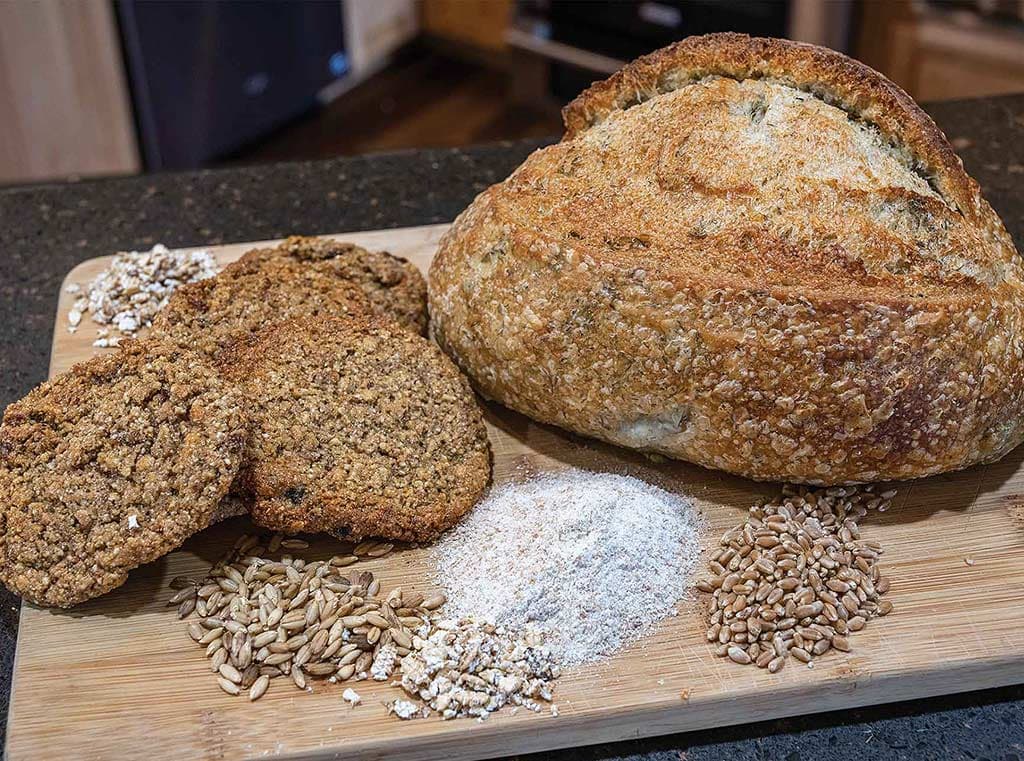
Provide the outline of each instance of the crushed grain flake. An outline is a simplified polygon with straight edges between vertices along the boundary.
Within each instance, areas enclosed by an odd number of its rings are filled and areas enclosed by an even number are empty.
[[[389,678],[395,667],[398,658],[398,654],[396,649],[393,645],[389,644],[378,648],[370,668],[370,675],[373,680],[378,681],[385,681]]]
[[[413,649],[399,664],[400,678],[398,682],[408,695],[423,702],[424,716],[433,710],[445,719],[472,717],[482,719],[506,705],[521,706],[538,713],[542,702],[550,703],[560,670],[544,640],[544,634],[534,630],[517,631],[464,618],[457,621],[441,620],[423,628],[413,640]]]
[[[361,696],[351,688],[346,688],[342,694],[343,700],[354,706],[358,705],[361,701]]]
[[[141,329],[149,326],[157,313],[166,303],[171,294],[181,285],[211,277],[217,273],[218,268],[212,254],[205,250],[173,252],[158,243],[148,252],[119,252],[107,268],[89,283],[84,294],[81,284],[71,283],[65,290],[69,293],[82,293],[75,301],[68,314],[68,331],[74,333],[87,313],[95,324],[111,327],[99,330],[94,345],[102,348],[117,346],[123,338],[133,336]],[[117,332],[110,336],[110,328]]]
[[[691,501],[631,477],[572,469],[500,486],[475,508],[471,515],[442,539],[433,552],[441,583],[449,595],[448,615],[471,617],[515,629],[529,624],[548,634],[547,643],[556,661],[565,666],[579,665],[605,657],[650,632],[662,618],[674,613],[678,601],[686,596],[699,551],[697,515]]]
[[[386,705],[388,710],[399,718],[404,720],[425,717],[425,709],[412,702],[402,699],[398,699]]]

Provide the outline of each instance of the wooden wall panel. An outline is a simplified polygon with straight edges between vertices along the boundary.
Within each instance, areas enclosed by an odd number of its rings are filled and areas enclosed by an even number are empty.
[[[140,168],[123,62],[111,5],[104,0],[36,0],[32,2],[0,2],[0,182],[56,178],[74,174],[89,175],[134,172]]]

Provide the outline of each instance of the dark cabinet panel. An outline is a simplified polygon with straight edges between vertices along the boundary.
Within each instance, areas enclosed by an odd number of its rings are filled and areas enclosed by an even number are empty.
[[[315,106],[318,91],[348,71],[340,1],[294,2],[271,0],[256,2],[182,2],[175,0],[123,0],[118,5],[122,37],[129,66],[133,102],[147,169],[194,167],[234,151]]]

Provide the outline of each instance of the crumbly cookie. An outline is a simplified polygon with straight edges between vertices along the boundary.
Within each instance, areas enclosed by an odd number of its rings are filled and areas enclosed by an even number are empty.
[[[333,276],[296,259],[281,256],[260,261],[241,260],[228,265],[215,277],[184,286],[178,289],[154,321],[152,335],[171,339],[182,345],[193,347],[217,362],[223,349],[276,321],[309,316],[350,316],[371,314],[370,302],[358,285]]]
[[[195,354],[169,343],[151,340],[127,342],[118,353],[93,358],[33,390],[27,397],[7,407],[0,429],[0,582],[34,603],[67,607],[102,594],[122,584],[131,569],[160,557],[209,524],[237,473],[246,433],[245,403],[238,392]]]
[[[237,357],[227,373],[243,383],[251,406],[252,425],[239,484],[252,495],[252,520],[267,528],[291,533],[341,530],[353,538],[374,536],[413,541],[431,540],[457,520],[479,500],[490,478],[490,450],[482,414],[464,377],[433,343],[383,318],[364,319],[316,319],[276,324],[261,332]]]
[[[376,313],[390,317],[416,333],[425,334],[428,322],[426,283],[418,268],[406,260],[386,252],[374,252],[353,244],[331,239],[300,236],[291,236],[276,248],[254,250],[245,254],[239,262],[254,264],[284,258],[307,263],[316,270],[354,283],[367,295]]]
[[[208,526],[210,526],[233,517],[236,517],[248,514],[249,510],[248,501],[243,497],[229,492],[219,503],[211,515]]]

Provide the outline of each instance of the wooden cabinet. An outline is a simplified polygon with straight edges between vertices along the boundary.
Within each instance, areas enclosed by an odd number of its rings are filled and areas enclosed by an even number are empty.
[[[884,73],[921,102],[1024,92],[1024,30],[1019,26],[1000,25],[966,11],[943,11],[914,2],[863,2],[856,56]]]
[[[46,179],[76,175],[116,174],[138,171],[139,162],[129,99],[112,8],[105,0],[36,0],[32,2],[0,2],[0,183]]]

